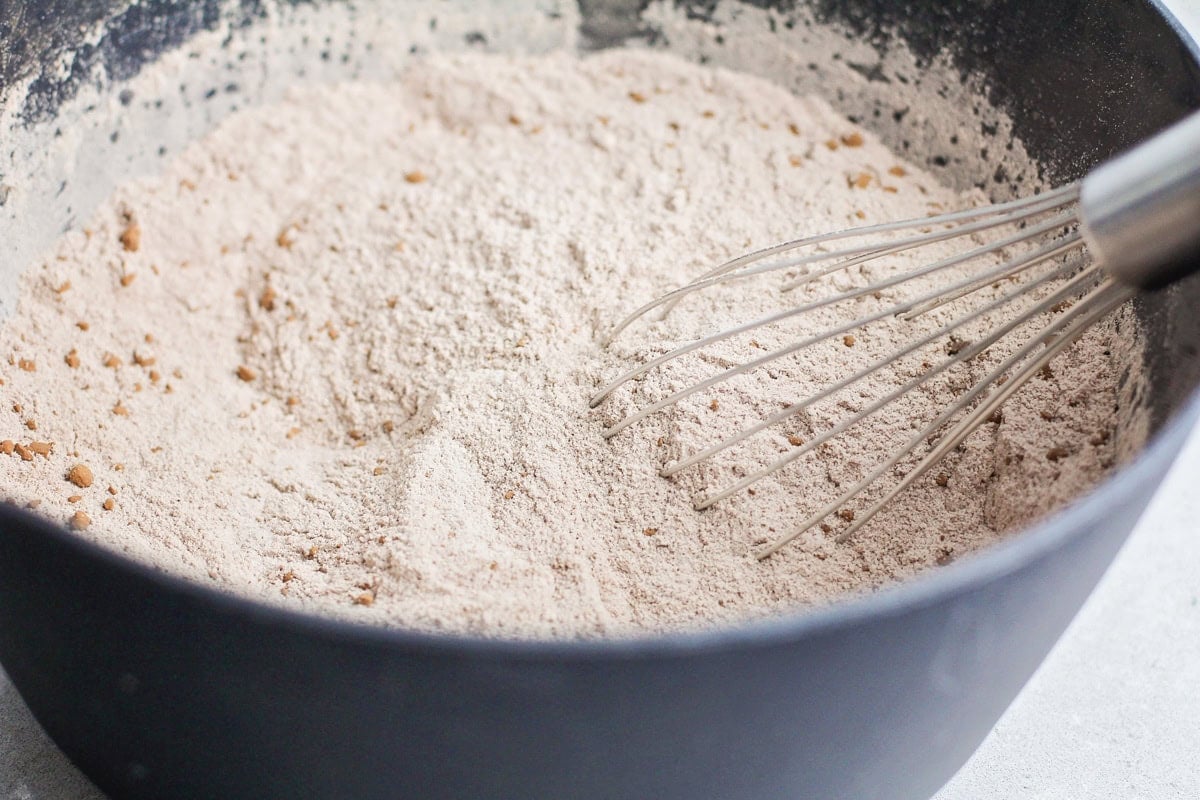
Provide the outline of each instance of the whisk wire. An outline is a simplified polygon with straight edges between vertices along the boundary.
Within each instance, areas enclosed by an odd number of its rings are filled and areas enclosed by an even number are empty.
[[[900,240],[885,248],[871,249],[845,249],[837,252],[770,263],[753,271],[749,270],[736,274],[735,278],[796,267],[844,256],[853,256],[822,269],[805,273],[784,284],[780,291],[789,292],[800,286],[837,272],[872,261],[884,256],[916,249],[936,243],[1010,225],[1058,208],[1062,203],[1055,203],[1022,212],[1020,216],[1012,215],[980,222],[946,231],[930,232]],[[1073,212],[1068,212],[1036,227],[1024,230],[1012,237],[994,242],[979,250],[991,251],[1025,241],[1043,233],[1074,222],[1075,216]],[[978,250],[971,255],[963,254],[965,261],[976,256]]]
[[[1033,353],[1038,346],[1045,344],[1045,350],[1026,364],[1004,384],[1003,388],[980,404],[939,441],[917,466],[866,511],[856,515],[852,525],[836,537],[838,542],[846,542],[898,494],[913,483],[959,444],[1047,363],[1101,318],[1133,296],[1134,291],[1105,279],[1079,302],[1014,353],[909,441],[907,445],[879,465],[849,490],[813,514],[791,532],[755,553],[760,560],[775,553],[862,493],[975,400],[993,384]],[[1022,324],[1045,312],[1050,299],[1058,298],[1061,293],[1056,294],[1022,316]],[[1092,266],[1069,284],[1075,288],[1099,274],[1099,267]]]
[[[984,401],[961,420],[954,430],[940,440],[930,453],[894,487],[862,514],[857,516],[852,525],[836,537],[838,542],[846,542],[888,503],[922,476],[960,444],[1010,397],[1024,385],[1066,347],[1073,343],[1104,316],[1130,299],[1137,292],[1133,289],[1107,281],[1081,302],[1082,314],[1069,328],[1051,331],[1029,343],[1033,347],[1042,342],[1046,348],[1028,363],[993,395],[989,395]]]
[[[767,258],[804,247],[820,245],[828,242],[854,238],[876,237],[882,234],[895,233],[909,229],[952,224],[991,217],[1022,214],[1032,215],[1075,202],[1079,196],[1080,188],[1077,182],[1040,194],[991,205],[935,215],[853,228],[811,236],[778,244],[745,254],[719,265],[700,277],[697,282],[713,278]]]
[[[910,300],[877,313],[859,318],[832,329],[823,331],[784,348],[774,350],[761,357],[728,369],[679,391],[628,416],[604,431],[605,438],[610,438],[630,426],[680,401],[739,375],[750,372],[769,363],[796,353],[834,337],[850,332],[891,316],[896,316],[912,305]],[[1047,245],[1032,253],[1007,262],[985,273],[986,280],[982,285],[1017,274],[1075,247],[1080,239],[1076,236],[1062,243]],[[951,285],[951,289],[976,283],[978,276]],[[917,302],[924,301],[937,295],[937,291],[917,298]]]
[[[1021,287],[947,324],[935,331],[910,343],[898,351],[878,360],[848,377],[823,389],[816,394],[792,404],[749,428],[662,469],[659,475],[670,477],[784,421],[813,405],[839,392],[878,371],[949,334],[967,324],[1012,302],[1038,286],[1066,276],[1080,268],[1077,263],[1066,263],[1054,270],[1030,281]],[[1045,249],[1036,260],[1032,260],[1023,267],[1028,268],[1037,263],[1063,254],[1078,246],[1078,238],[1068,243]],[[828,336],[836,336],[839,332],[835,331]]]
[[[1076,294],[1096,278],[1099,268],[1094,265],[1085,269],[1058,290],[1026,312],[992,332],[989,336],[906,383],[835,426],[831,429],[722,490],[703,498],[695,504],[696,510],[703,510],[739,492],[788,465],[817,447],[834,438],[951,367],[979,354],[1013,331],[1069,296]],[[931,424],[929,432],[934,432],[948,421],[943,415]],[[911,447],[915,447],[927,434],[914,441]]]
[[[602,342],[608,345],[634,322],[657,308],[666,306],[668,311],[680,300],[692,293],[734,280],[740,280],[762,274],[846,257],[852,262],[836,267],[842,269],[864,261],[855,260],[877,251],[871,258],[923,246],[966,234],[1017,223],[1074,202],[1078,197],[1079,189],[1076,183],[1029,198],[1025,198],[983,208],[852,229],[810,237],[766,248],[729,261],[697,279],[641,306],[618,323]],[[785,252],[841,239],[865,237],[915,228],[934,227],[967,220],[986,220],[946,231],[927,233],[899,240],[881,248],[879,243],[814,254],[746,269],[750,265]]]
[[[849,290],[822,299],[783,310],[693,341],[676,348],[622,374],[600,389],[588,402],[593,409],[620,386],[674,359],[724,340],[822,308],[886,289],[960,265],[993,252],[998,247],[1006,247],[1037,238],[1070,222],[1070,214],[1062,215],[992,245],[980,247],[882,280],[864,287]],[[605,431],[606,439],[648,415],[627,419]],[[981,287],[996,278],[992,277],[980,284]]]

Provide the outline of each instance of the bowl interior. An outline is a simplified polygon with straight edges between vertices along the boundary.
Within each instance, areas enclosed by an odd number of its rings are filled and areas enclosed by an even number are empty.
[[[433,49],[539,52],[563,48],[585,51],[622,45],[667,49],[686,58],[763,75],[797,92],[821,94],[848,116],[955,187],[978,187],[999,199],[1065,182],[1200,105],[1200,78],[1194,54],[1175,37],[1157,5],[1100,0],[1013,8],[980,1],[965,11],[932,2],[897,4],[868,0],[794,2],[687,2],[455,0],[432,8],[420,3],[244,3],[219,11],[215,6],[105,3],[67,4],[57,16],[14,15],[0,44],[0,132],[13,145],[0,155],[0,240],[7,244],[0,270],[0,319],[15,309],[17,278],[61,231],[82,225],[112,187],[153,171],[236,109],[271,102],[296,83],[386,77],[414,56]],[[1144,419],[1156,430],[1179,408],[1200,381],[1200,321],[1187,309],[1200,288],[1200,276],[1138,300],[1142,345],[1128,350],[1128,372],[1146,379],[1131,380],[1122,400],[1128,455],[1144,441]]]

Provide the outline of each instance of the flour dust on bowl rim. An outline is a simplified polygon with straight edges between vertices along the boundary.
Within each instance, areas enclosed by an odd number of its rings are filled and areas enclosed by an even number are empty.
[[[165,576],[11,506],[0,506],[0,660],[39,721],[68,756],[112,797],[715,798],[921,798],[930,796],[966,760],[1060,635],[1131,529],[1199,414],[1200,282],[1194,278],[1137,300],[1149,389],[1141,398],[1154,428],[1150,443],[1092,494],[1002,546],[885,592],[811,612],[700,633],[580,642],[494,641],[373,629],[270,608]],[[1048,183],[1065,183],[1200,106],[1200,56],[1158,4],[1098,0],[1027,5],[845,2],[780,3],[505,3],[458,1],[427,10],[418,4],[96,3],[63,11],[34,1],[0,13],[0,127],[9,146],[0,157],[0,239],[5,245],[1,308],[11,314],[17,276],[63,228],[80,219],[120,180],[151,170],[234,108],[271,100],[290,83],[384,74],[411,51],[480,47],[502,51],[646,44],[771,77],[789,88],[826,94],[840,110],[912,158],[923,153],[946,180],[1004,195],[1020,149],[1039,164]],[[161,85],[159,96],[123,102],[122,90],[154,61],[193,46],[208,56],[189,60],[187,85]],[[1020,144],[982,154],[972,140],[941,137],[948,118],[962,131],[986,130]],[[128,132],[155,131],[153,143]]]

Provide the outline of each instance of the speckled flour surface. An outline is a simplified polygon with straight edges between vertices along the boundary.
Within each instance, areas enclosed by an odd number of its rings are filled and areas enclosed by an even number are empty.
[[[586,401],[603,381],[665,349],[794,302],[922,263],[951,248],[898,258],[786,297],[761,284],[740,284],[687,301],[663,322],[648,319],[604,350],[600,340],[626,312],[735,254],[809,233],[979,203],[940,187],[814,98],[798,98],[758,79],[645,53],[614,52],[588,58],[464,56],[418,60],[392,83],[300,89],[279,106],[240,113],[187,151],[163,176],[129,185],[24,276],[19,310],[0,335],[2,478],[6,494],[93,539],[178,574],[271,602],[373,623],[498,636],[568,637],[627,634],[740,620],[822,602],[945,564],[1053,508],[1093,484],[1113,460],[1113,411],[1120,357],[1110,327],[1099,327],[850,544],[836,545],[837,517],[762,563],[751,555],[870,469],[907,432],[1001,360],[1003,347],[890,408],[877,421],[703,513],[691,502],[815,435],[920,368],[902,363],[705,465],[667,480],[657,470],[740,429],[952,318],[953,307],[909,324],[893,319],[690,398],[605,442],[602,427],[678,389],[822,328],[897,301],[885,295],[756,332],[652,374],[590,412]]]

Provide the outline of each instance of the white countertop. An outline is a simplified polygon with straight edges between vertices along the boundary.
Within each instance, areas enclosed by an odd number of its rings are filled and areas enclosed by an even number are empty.
[[[1198,428],[1119,557],[1063,638],[972,759],[934,800],[1166,800],[1200,797],[1200,495],[1194,489],[1200,481],[1200,432]],[[10,684],[0,672],[0,800],[102,800],[102,796],[49,743]],[[1165,0],[1185,24],[1200,37],[1200,0]]]

